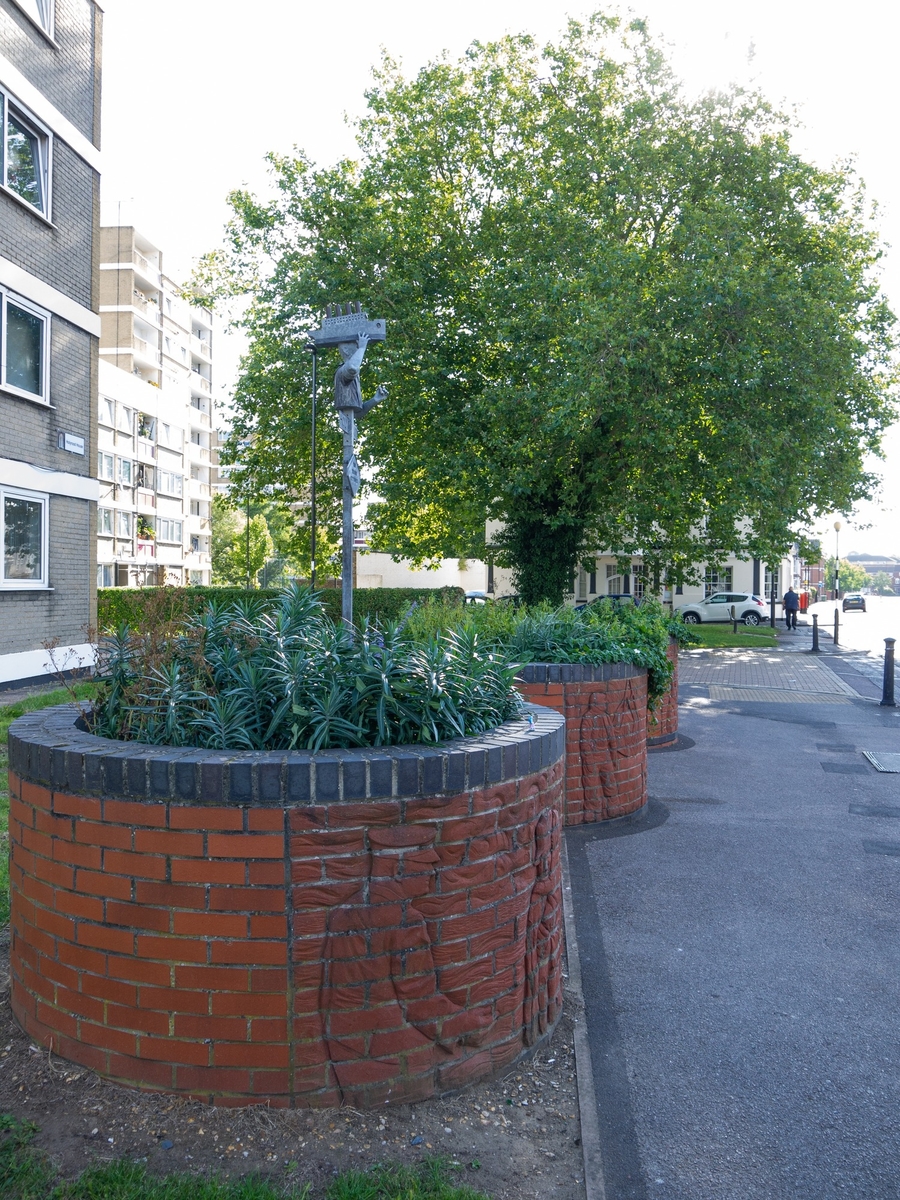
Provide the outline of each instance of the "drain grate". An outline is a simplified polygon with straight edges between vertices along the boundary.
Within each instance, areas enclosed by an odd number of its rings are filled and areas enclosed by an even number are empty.
[[[879,772],[886,773],[900,773],[900,753],[876,753],[868,751],[863,751],[863,755]]]

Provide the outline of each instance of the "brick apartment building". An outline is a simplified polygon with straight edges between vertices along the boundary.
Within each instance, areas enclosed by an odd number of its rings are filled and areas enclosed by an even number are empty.
[[[98,299],[101,9],[91,0],[0,0],[0,373],[0,688],[48,674],[47,640],[58,642],[58,655],[71,669],[88,651],[86,628],[96,620],[96,466],[95,421],[100,323]]]

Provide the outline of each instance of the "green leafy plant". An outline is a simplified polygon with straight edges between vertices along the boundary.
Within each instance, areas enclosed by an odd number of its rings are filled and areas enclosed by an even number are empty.
[[[582,609],[544,605],[524,607],[501,604],[470,606],[432,604],[417,608],[409,617],[407,628],[410,639],[432,637],[441,631],[480,637],[499,653],[521,662],[580,663],[594,664],[628,662],[648,669],[648,687],[651,704],[667,689],[673,670],[666,653],[670,636],[676,636],[681,644],[692,644],[693,636],[678,618],[669,617],[655,600],[646,600],[639,606],[604,599]]]
[[[209,600],[202,611],[173,620],[153,619],[136,631],[123,624],[100,641],[99,674],[103,687],[92,718],[96,734],[157,744],[232,749],[324,748],[425,743],[484,733],[517,714],[521,703],[513,684],[516,667],[497,644],[487,645],[473,629],[446,629],[415,641],[401,623],[364,624],[355,632],[333,622],[314,591],[294,584],[272,602],[253,593],[224,604]],[[163,593],[154,602],[160,606],[168,601]]]
[[[246,587],[198,586],[188,587],[107,588],[98,590],[98,626],[101,632],[108,633],[125,623],[133,629],[147,626],[150,620],[179,621],[190,615],[202,612],[210,601],[227,604],[245,599],[248,595]],[[436,588],[366,588],[354,590],[354,612],[356,620],[400,620],[413,605],[424,603],[436,598],[449,601],[463,599],[463,590],[457,587]],[[323,588],[318,593],[319,602],[335,622],[341,614],[341,594],[338,588]],[[258,588],[253,590],[253,598],[260,603],[277,601],[283,592],[278,588]]]

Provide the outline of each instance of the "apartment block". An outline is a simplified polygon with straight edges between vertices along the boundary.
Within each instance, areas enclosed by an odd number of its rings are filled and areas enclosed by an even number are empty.
[[[90,662],[89,627],[96,622],[96,446],[93,417],[96,405],[100,320],[98,311],[101,10],[92,0],[0,0],[0,449],[0,688],[47,677],[58,667],[70,671]]]
[[[98,470],[100,494],[97,516],[97,582],[102,588],[210,583],[211,498],[217,475],[212,393],[212,313],[187,301],[178,285],[164,273],[162,251],[131,225],[101,227],[100,300],[101,324],[98,415]]]

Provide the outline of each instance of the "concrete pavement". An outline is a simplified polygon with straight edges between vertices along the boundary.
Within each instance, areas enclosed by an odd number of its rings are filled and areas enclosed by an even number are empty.
[[[867,697],[867,681],[848,664],[775,652],[751,651],[765,660],[751,663],[740,652],[685,655],[681,671],[681,730],[692,747],[651,755],[649,810],[642,820],[569,830],[567,840],[607,1200],[827,1200],[854,1195],[869,1200],[900,1198],[900,776],[878,774],[862,757],[862,750],[900,751],[900,714]]]

